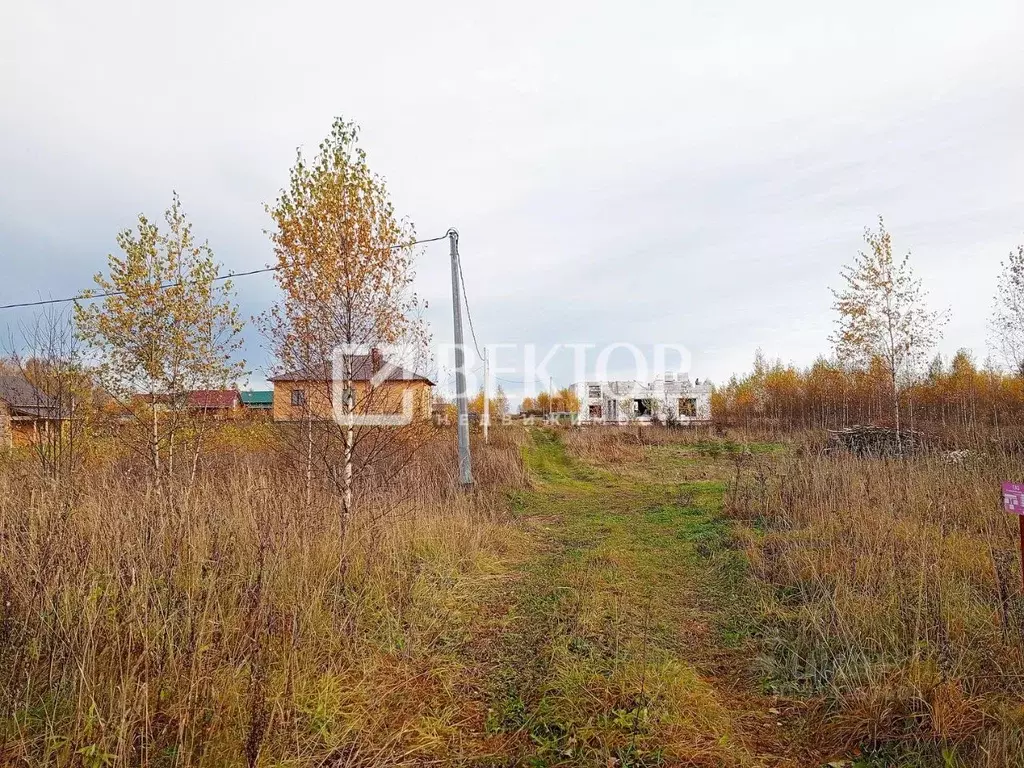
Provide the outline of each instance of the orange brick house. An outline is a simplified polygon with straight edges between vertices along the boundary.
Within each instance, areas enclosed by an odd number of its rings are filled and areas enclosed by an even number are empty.
[[[413,418],[417,420],[430,420],[433,382],[423,375],[411,372],[397,366],[388,372],[387,378],[377,386],[371,386],[372,375],[381,369],[383,361],[375,349],[371,355],[354,355],[350,357],[356,413],[361,415],[376,414],[386,415],[402,413],[404,393],[412,391]],[[278,422],[300,421],[309,417],[316,419],[333,419],[333,366],[328,363],[317,370],[295,371],[286,372],[269,378],[274,387],[273,404],[273,421]],[[338,372],[338,380],[343,373]]]

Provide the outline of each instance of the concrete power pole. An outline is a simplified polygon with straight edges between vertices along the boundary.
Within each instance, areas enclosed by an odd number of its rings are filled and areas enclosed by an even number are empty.
[[[488,367],[488,352],[485,344],[483,351],[484,355],[483,407],[482,417],[483,431],[485,443],[489,443],[489,390]]]
[[[473,485],[469,438],[467,381],[466,382],[464,343],[461,309],[460,270],[459,266],[458,235],[456,229],[449,229],[448,234],[450,245],[452,280],[456,381],[456,397],[458,413],[458,423],[457,427],[460,483],[467,490]]]

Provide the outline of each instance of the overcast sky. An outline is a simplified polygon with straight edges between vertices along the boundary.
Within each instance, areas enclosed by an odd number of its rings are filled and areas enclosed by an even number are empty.
[[[458,227],[471,309],[480,343],[683,343],[692,350],[692,374],[720,381],[749,366],[755,349],[803,365],[825,351],[833,320],[828,289],[861,246],[862,230],[883,214],[900,253],[907,249],[935,304],[953,312],[941,350],[972,347],[981,359],[986,353],[985,327],[1000,261],[1024,236],[1024,5],[1018,0],[829,3],[815,2],[514,3],[258,2],[54,2],[6,3],[0,13],[0,302],[73,294],[85,286],[139,212],[158,218],[177,189],[195,228],[229,270],[257,269],[271,259],[264,206],[284,184],[297,147],[313,150],[337,114],[358,121],[372,168],[387,178],[397,208],[427,238]],[[451,300],[446,243],[427,246],[418,264],[417,288],[428,299],[435,340],[451,340]],[[244,313],[260,313],[276,296],[270,276],[237,281]],[[247,352],[258,384],[268,364],[256,334],[249,331]],[[570,383],[570,356],[552,367],[557,383]],[[6,311],[0,329],[19,316]]]

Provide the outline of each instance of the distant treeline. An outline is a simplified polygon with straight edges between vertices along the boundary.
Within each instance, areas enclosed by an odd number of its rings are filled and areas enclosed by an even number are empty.
[[[712,416],[717,425],[749,428],[804,429],[836,428],[853,424],[892,424],[895,420],[888,372],[882,360],[875,360],[866,368],[848,368],[822,357],[809,368],[802,369],[779,362],[769,365],[758,351],[752,372],[742,377],[734,377],[725,385],[717,388],[712,396]],[[903,426],[908,428],[937,427],[960,429],[1024,426],[1024,377],[998,370],[990,363],[979,368],[969,351],[962,350],[947,362],[937,355],[923,376],[898,388]]]

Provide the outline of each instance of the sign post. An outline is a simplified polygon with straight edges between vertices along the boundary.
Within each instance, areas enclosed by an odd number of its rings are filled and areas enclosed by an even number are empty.
[[[1024,484],[1004,482],[1002,486],[1003,506],[1005,512],[1017,515],[1019,523],[1022,578],[1022,585],[1024,585]]]

